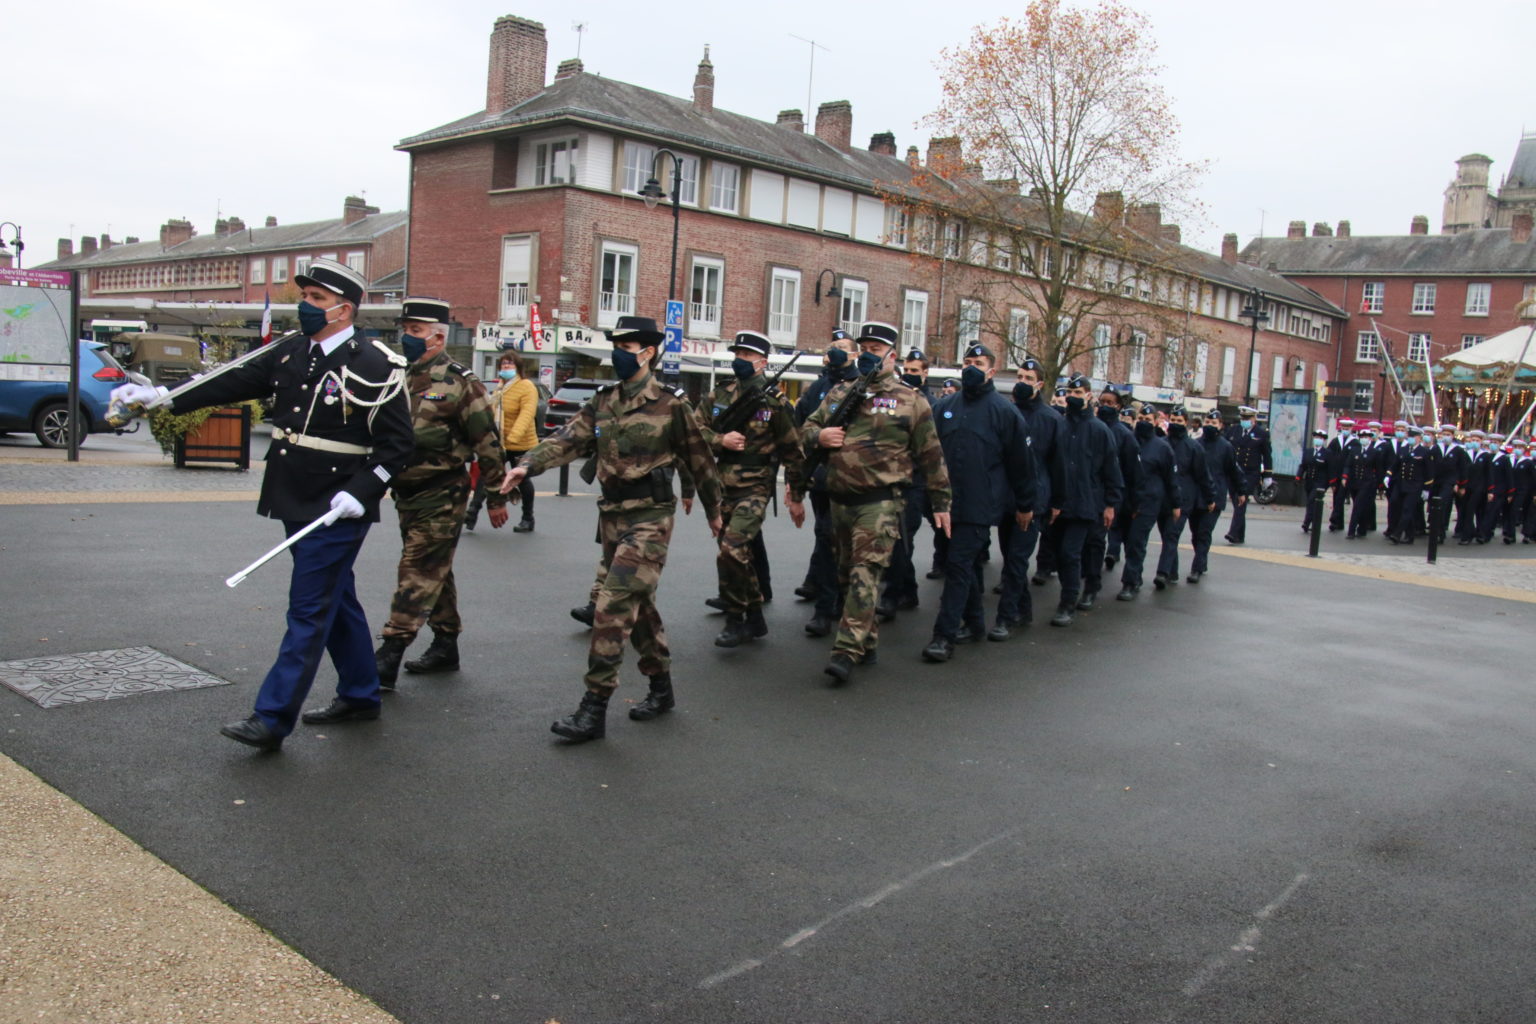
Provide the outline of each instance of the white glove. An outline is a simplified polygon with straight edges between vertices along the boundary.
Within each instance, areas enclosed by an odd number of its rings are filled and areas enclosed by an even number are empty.
[[[147,404],[168,393],[168,389],[162,386],[151,386],[129,383],[114,388],[110,393],[109,400],[113,402],[119,402],[125,405],[140,404]]]
[[[1426,489],[1421,492],[1421,496],[1423,500],[1428,501],[1431,496],[1430,490]]]
[[[1273,478],[1270,476],[1265,476],[1262,480],[1263,486],[1267,487],[1273,485]]]
[[[331,498],[330,509],[337,514],[337,518],[343,519],[364,517],[365,508],[354,496],[345,491],[340,491]]]

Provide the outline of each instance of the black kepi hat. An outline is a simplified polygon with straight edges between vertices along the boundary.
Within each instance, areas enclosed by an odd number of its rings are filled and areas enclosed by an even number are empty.
[[[741,331],[736,334],[728,349],[729,351],[744,350],[765,356],[769,355],[771,351],[771,344],[768,338],[758,333],[750,331]]]
[[[900,337],[899,331],[892,325],[880,322],[869,322],[862,325],[859,335],[855,340],[860,343],[867,341],[872,341],[884,344],[893,349],[897,347]]]
[[[620,316],[612,329],[604,332],[610,342],[635,341],[647,346],[659,346],[665,339],[665,333],[657,329],[656,321],[651,318],[632,316]]]
[[[400,321],[409,321],[446,324],[450,322],[450,304],[445,300],[431,297],[409,296],[403,300]]]
[[[367,282],[360,274],[343,264],[330,259],[314,259],[303,274],[295,274],[294,281],[301,287],[318,287],[336,294],[356,307],[361,306],[366,290]]]

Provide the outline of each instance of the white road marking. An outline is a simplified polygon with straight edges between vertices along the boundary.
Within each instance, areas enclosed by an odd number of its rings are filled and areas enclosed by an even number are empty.
[[[1210,958],[1183,986],[1182,991],[1186,997],[1195,997],[1223,970],[1230,964],[1236,955],[1253,952],[1262,935],[1259,924],[1268,920],[1284,906],[1309,879],[1309,874],[1299,873],[1284,890],[1254,915],[1254,924],[1244,929],[1230,947]]]

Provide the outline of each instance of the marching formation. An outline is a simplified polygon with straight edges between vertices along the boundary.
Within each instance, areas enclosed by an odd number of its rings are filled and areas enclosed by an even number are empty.
[[[536,397],[512,360],[503,360],[495,393],[445,353],[451,309],[439,298],[407,297],[401,314],[402,356],[360,338],[352,325],[366,285],[348,266],[320,259],[301,277],[300,334],[274,343],[231,370],[192,380],[171,391],[125,384],[112,397],[125,405],[167,405],[177,412],[251,398],[273,399],[274,437],[258,513],[283,521],[293,559],[286,634],[249,717],[221,729],[229,739],[275,751],[296,725],[375,720],[400,671],[430,673],[457,670],[461,628],[452,562],[462,528],[472,528],[483,503],[493,529],[508,522],[507,496],[519,491],[523,533],[533,530],[531,477],[578,459],[599,491],[596,540],[602,552],[588,603],[571,614],[591,628],[583,697],[551,730],[570,743],[602,738],[626,646],[633,646],[650,688],[628,717],[647,722],[675,708],[671,654],[656,598],[680,502],[686,515],[697,500],[717,542],[717,596],[707,602],[726,615],[716,646],[735,649],[767,638],[763,604],[772,599],[761,527],[783,474],[782,496],[795,527],[803,527],[809,494],[816,541],[799,595],[813,604],[805,634],[831,640],[824,673],[838,686],[879,657],[881,624],[918,607],[914,539],[925,520],[933,531],[933,577],[944,581],[929,644],[911,655],[940,664],[969,642],[1005,642],[1034,621],[1032,587],[1059,582],[1051,626],[1069,627],[1098,601],[1108,573],[1121,564],[1117,600],[1134,601],[1142,590],[1154,529],[1162,546],[1151,573],[1158,591],[1180,582],[1179,544],[1187,526],[1196,552],[1185,581],[1200,583],[1217,523],[1230,502],[1235,509],[1227,540],[1242,543],[1244,502],[1270,470],[1268,437],[1248,417],[1224,436],[1219,419],[1134,405],[1114,387],[1094,396],[1089,378],[1074,374],[1047,396],[1038,362],[1026,360],[1009,395],[994,386],[997,358],[981,344],[965,351],[958,387],[935,396],[927,387],[928,360],[917,350],[899,359],[900,331],[889,323],[867,322],[854,338],[836,331],[817,378],[792,406],[769,373],[770,340],[751,330],[734,335],[731,374],[697,408],[655,373],[665,337],[652,319],[624,316],[609,333],[615,376],[558,433],[539,441],[528,429]],[[374,650],[351,568],[386,490],[392,491],[402,542],[396,589]],[[1304,471],[1347,489],[1390,477],[1433,487],[1441,474],[1410,471],[1414,458],[1394,458],[1374,477],[1375,447],[1345,438],[1340,462],[1322,446]],[[338,669],[337,693],[327,706],[300,712],[325,653]],[[982,567],[995,555],[1002,562],[996,609],[988,623]],[[433,641],[414,661],[403,657],[424,625]],[[1517,475],[1490,469],[1474,486]]]

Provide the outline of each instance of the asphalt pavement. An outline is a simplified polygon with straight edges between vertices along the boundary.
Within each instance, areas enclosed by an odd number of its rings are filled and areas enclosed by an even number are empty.
[[[605,740],[567,748],[547,728],[578,701],[588,635],[566,613],[584,600],[597,553],[591,497],[540,497],[533,535],[480,528],[461,542],[457,575],[466,624],[460,673],[402,680],[379,722],[297,731],[278,755],[257,754],[217,736],[219,724],[245,715],[281,635],[287,569],[276,562],[233,591],[222,580],[281,538],[248,500],[141,501],[131,486],[69,502],[69,475],[115,469],[84,465],[8,485],[61,498],[5,507],[0,542],[0,661],[148,645],[233,683],[45,710],[0,688],[0,750],[335,977],[407,1024],[492,1022],[1271,1022],[1524,1021],[1536,1018],[1530,949],[1536,946],[1536,831],[1529,811],[1536,773],[1529,635],[1536,586],[1531,547],[1461,549],[1429,568],[1418,551],[1325,537],[1326,564],[1307,564],[1293,509],[1256,512],[1241,556],[1218,549],[1205,582],[1102,605],[1065,631],[1043,625],[1055,587],[1034,587],[1039,623],[1011,642],[963,646],[949,665],[923,664],[939,584],[923,582],[922,608],[883,628],[879,663],[836,690],[820,672],[829,644],[802,635],[808,606],[793,599],[812,539],[780,517],[767,527],[777,592],[767,639],[729,652],[712,646],[713,545],[700,514],[680,519],[661,590],[680,705],[673,715],[641,725],[622,712],[645,688],[629,655]],[[359,591],[372,621],[383,623],[399,544],[388,509],[358,561]],[[311,703],[323,702],[335,676],[325,667]]]

